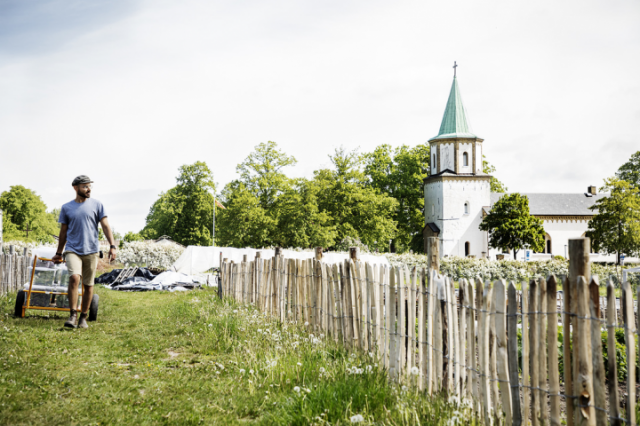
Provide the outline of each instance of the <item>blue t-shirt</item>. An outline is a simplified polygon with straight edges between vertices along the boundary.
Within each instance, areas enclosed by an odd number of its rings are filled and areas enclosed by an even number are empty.
[[[80,255],[85,255],[99,252],[98,225],[100,220],[106,216],[104,208],[101,202],[95,199],[87,198],[84,203],[78,203],[74,200],[67,203],[62,206],[58,222],[64,224],[68,224],[67,239],[65,251],[70,251]]]

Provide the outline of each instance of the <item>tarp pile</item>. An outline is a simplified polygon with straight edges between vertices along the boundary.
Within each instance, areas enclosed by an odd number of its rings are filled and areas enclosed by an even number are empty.
[[[102,275],[95,280],[96,283],[105,284],[107,288],[120,291],[151,291],[155,290],[164,291],[185,291],[202,286],[197,280],[190,276],[185,274],[172,271],[167,271],[155,276],[146,268],[138,268],[133,276],[127,278],[121,282],[114,283],[122,269],[116,269],[109,273]]]
[[[216,247],[188,246],[179,258],[175,262],[170,269],[180,272],[193,275],[198,274],[204,274],[220,267],[220,260],[225,258],[236,263],[240,263],[243,259],[243,255],[247,255],[248,260],[254,260],[257,252],[260,252],[263,259],[267,259],[272,258],[275,254],[275,249],[232,248],[228,247]],[[374,265],[381,265],[390,266],[389,262],[385,256],[373,254],[361,253],[359,257],[361,261]],[[341,252],[328,252],[323,254],[322,262],[331,264],[340,263],[349,258],[349,254]],[[292,259],[309,259],[315,257],[315,253],[310,251],[285,250],[281,252],[285,258]]]

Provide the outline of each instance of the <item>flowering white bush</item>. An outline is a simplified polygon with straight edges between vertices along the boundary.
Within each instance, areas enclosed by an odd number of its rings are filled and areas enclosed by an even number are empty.
[[[13,241],[5,241],[3,244],[3,249],[4,253],[8,254],[10,245],[15,247],[15,252],[21,255],[25,247],[31,250],[37,247],[46,247],[57,248],[57,243],[49,243],[31,242],[27,242],[15,240]]]
[[[173,264],[180,256],[185,248],[174,244],[165,244],[146,241],[135,241],[133,242],[125,242],[123,246],[118,253],[118,259],[121,263],[128,264],[145,264],[151,267],[158,267],[167,268]]]
[[[532,278],[546,277],[553,274],[558,277],[568,275],[568,261],[556,259],[543,261],[533,261],[529,262],[509,260],[491,261],[484,259],[452,257],[440,259],[440,271],[456,281],[463,278],[488,280],[502,279],[519,282],[526,281]],[[399,266],[427,268],[427,256],[423,254],[385,254],[392,266]],[[599,277],[601,285],[606,285],[607,280],[611,279],[616,286],[620,283],[621,273],[621,268],[614,265],[604,265],[596,263],[591,263],[591,273]],[[637,283],[640,279],[639,274],[630,274],[631,281]],[[630,268],[638,265],[629,265],[624,268]]]

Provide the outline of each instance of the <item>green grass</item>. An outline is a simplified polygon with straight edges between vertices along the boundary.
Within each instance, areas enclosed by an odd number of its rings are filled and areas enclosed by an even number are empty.
[[[218,300],[212,289],[181,293],[156,292],[130,293],[111,291],[98,287],[100,310],[97,322],[91,323],[89,330],[64,330],[62,326],[67,314],[31,310],[24,319],[12,317],[15,295],[0,297],[0,425],[190,424],[351,424],[350,416],[363,415],[363,424],[446,424],[453,417],[459,417],[461,424],[470,424],[462,416],[468,413],[442,397],[429,398],[412,389],[407,390],[388,381],[386,372],[367,354],[356,354],[295,324],[281,324],[253,309]]]

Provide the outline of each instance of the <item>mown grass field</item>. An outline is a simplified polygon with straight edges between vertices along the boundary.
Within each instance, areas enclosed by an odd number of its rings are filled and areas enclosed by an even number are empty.
[[[352,419],[362,424],[418,425],[469,424],[457,407],[442,397],[428,398],[412,390],[389,382],[386,374],[368,354],[353,353],[301,325],[280,323],[249,308],[218,300],[213,289],[179,293],[158,292],[130,293],[111,291],[98,287],[100,310],[97,322],[90,323],[89,330],[65,330],[62,326],[67,314],[29,311],[25,319],[13,318],[15,295],[0,297],[0,425],[48,425],[245,424],[250,423],[275,425],[352,424]]]

